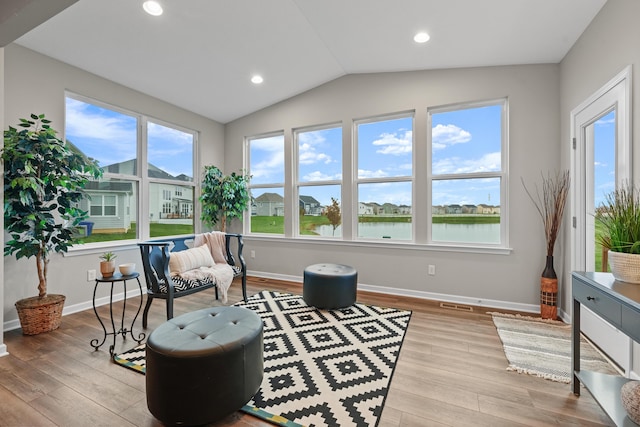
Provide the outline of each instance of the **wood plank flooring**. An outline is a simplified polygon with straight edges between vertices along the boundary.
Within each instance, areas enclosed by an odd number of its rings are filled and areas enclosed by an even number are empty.
[[[506,370],[507,363],[496,330],[486,309],[476,308],[471,312],[440,308],[438,302],[358,291],[358,302],[413,310],[413,313],[378,427],[447,426],[591,426],[613,425],[586,390],[580,397],[573,396],[570,386]],[[92,309],[64,317],[59,330],[35,336],[23,336],[20,330],[8,331],[3,338],[11,355],[0,358],[0,426],[157,426],[161,424],[147,411],[144,376],[116,365],[109,360],[108,342],[96,352],[88,343],[103,334]],[[209,291],[175,300],[175,316],[219,303]],[[301,284],[251,277],[248,281],[248,295],[266,289],[301,294]],[[265,427],[271,424],[237,411],[215,426]],[[151,308],[147,333],[166,320],[163,301],[156,301]],[[229,291],[229,304],[241,300],[240,284],[236,281]],[[133,347],[135,342],[130,338],[125,342],[118,338],[117,353]],[[108,318],[108,307],[100,307],[98,311],[103,318]],[[133,316],[132,303],[129,299],[127,314]],[[115,305],[117,314],[122,306],[121,302]],[[136,328],[141,328],[141,320],[137,319]]]

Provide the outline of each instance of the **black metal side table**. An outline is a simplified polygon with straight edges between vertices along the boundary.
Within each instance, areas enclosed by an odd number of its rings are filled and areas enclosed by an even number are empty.
[[[121,335],[125,341],[128,333],[139,345],[146,337],[145,333],[139,333],[137,339],[134,335],[133,328],[136,320],[140,312],[143,301],[143,296],[142,287],[139,278],[139,273],[135,272],[129,275],[123,275],[119,273],[114,273],[114,275],[108,278],[102,277],[96,279],[93,295],[93,306],[94,312],[104,331],[104,335],[101,341],[98,339],[93,339],[90,344],[97,350],[104,344],[109,335],[113,335],[113,344],[110,345],[109,350],[111,358],[116,357],[115,350],[116,336]],[[98,314],[96,307],[96,292],[100,283],[111,283],[109,306],[110,318],[111,322],[112,332],[108,332],[104,323]],[[124,323],[126,308],[127,280],[133,280],[134,278],[137,282],[140,292],[140,302],[137,311],[129,328],[125,327]],[[116,282],[123,282],[125,298],[123,302],[123,306],[119,329],[116,331],[116,322],[113,311],[113,289]]]

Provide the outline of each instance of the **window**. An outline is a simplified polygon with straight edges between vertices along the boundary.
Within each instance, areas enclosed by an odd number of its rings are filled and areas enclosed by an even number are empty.
[[[505,245],[505,213],[502,208],[506,191],[506,100],[428,109],[431,132],[430,145],[431,157],[429,181],[430,209],[430,242]]]
[[[360,121],[356,122],[357,160],[357,237],[363,239],[413,240],[412,222],[413,218],[412,214],[413,146],[413,115],[401,115]]]
[[[285,203],[284,190],[285,173],[284,168],[284,134],[279,134],[247,139],[249,157],[248,161],[251,178],[249,187],[251,204],[250,211],[250,227],[251,233],[284,234]]]
[[[297,188],[299,234],[307,236],[341,237],[341,205],[342,157],[342,127],[330,127],[300,130],[294,131],[294,137],[297,142],[297,169],[298,173]]]
[[[88,211],[91,234],[83,239],[84,243],[145,238],[194,233],[193,207],[195,184],[193,180],[194,160],[195,132],[181,129],[164,123],[153,121],[142,115],[130,112],[73,94],[66,94],[66,120],[65,133],[66,139],[85,155],[97,159],[104,172],[103,178],[98,182],[90,182],[86,189],[91,198],[82,208]],[[147,159],[147,164],[142,164],[141,159]]]

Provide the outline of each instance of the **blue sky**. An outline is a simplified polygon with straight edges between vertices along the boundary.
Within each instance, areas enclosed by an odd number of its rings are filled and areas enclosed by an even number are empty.
[[[501,167],[501,105],[433,114],[433,171],[435,175],[499,171]],[[357,123],[357,166],[359,179],[380,179],[412,176],[413,134],[412,116],[387,120]],[[298,146],[300,162],[299,179],[301,183],[337,180],[341,179],[342,163],[342,136],[340,127],[335,128],[298,132]],[[433,204],[476,204],[483,203],[496,205],[500,203],[500,184],[498,179],[476,179],[439,180],[434,183]],[[250,149],[252,184],[278,184],[284,181],[284,140],[282,136],[251,140]],[[358,189],[360,201],[381,203],[389,202],[398,205],[412,205],[412,187],[410,182],[362,183]],[[328,204],[331,196],[335,197],[336,187],[307,187],[300,191],[305,195],[312,195],[323,204]],[[255,196],[262,193],[262,189],[255,189]],[[424,161],[418,160],[417,165],[423,165]]]
[[[594,197],[595,207],[598,207],[605,199],[605,195],[615,189],[615,112],[612,111],[594,123]]]
[[[137,121],[135,117],[67,97],[66,102],[66,118],[65,137],[82,150],[87,156],[98,159],[100,166],[106,166],[136,158]],[[148,162],[174,176],[181,174],[193,177],[193,135],[189,133],[148,121]]]

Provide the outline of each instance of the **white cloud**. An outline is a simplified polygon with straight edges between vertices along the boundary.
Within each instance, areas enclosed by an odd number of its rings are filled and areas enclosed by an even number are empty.
[[[319,171],[315,171],[307,174],[303,177],[304,182],[305,181],[322,181],[337,180],[341,179],[341,174],[336,175],[332,175],[324,174],[323,172]]]
[[[501,160],[501,152],[495,152],[493,153],[488,153],[477,159],[464,159],[456,157],[446,158],[435,162],[433,166],[433,174],[452,174],[476,172],[496,171],[500,170]]]
[[[303,132],[298,135],[299,141],[299,160],[300,164],[312,164],[321,163],[328,164],[333,161],[332,157],[328,154],[321,152],[317,149],[322,148],[322,145],[326,143],[326,139],[321,132]]]
[[[383,147],[375,151],[379,154],[404,155],[412,152],[412,131],[405,131],[403,135],[398,136],[397,134],[383,133],[380,138],[372,142],[373,145]]]
[[[610,117],[612,118],[606,119],[603,118],[598,120],[594,123],[596,124],[594,125],[603,126],[616,123],[615,122],[615,117]]]
[[[361,178],[377,178],[386,177],[389,175],[384,171],[380,169],[379,169],[375,171],[360,169],[358,171],[358,177]]]
[[[432,141],[433,149],[442,149],[454,144],[465,143],[472,139],[471,133],[456,126],[451,124],[446,125],[438,124],[432,130]]]
[[[254,139],[250,141],[251,151],[256,150],[270,152],[276,152],[281,153],[284,149],[284,139],[282,135],[277,135],[277,136]]]
[[[87,138],[104,141],[109,141],[110,144],[128,145],[133,143],[135,148],[136,136],[136,129],[131,129],[131,117],[123,115],[120,117],[114,117],[97,114],[87,111],[90,105],[67,97],[66,120],[66,133],[81,138]]]

